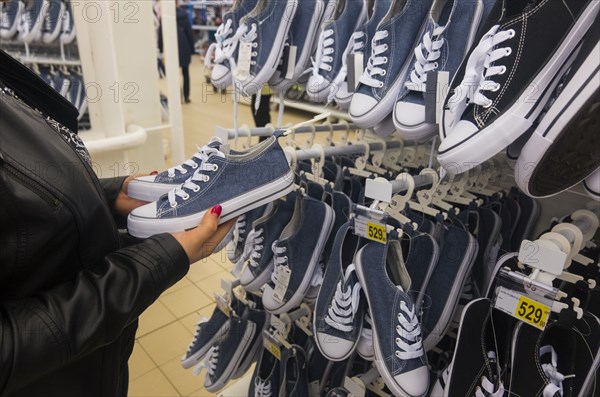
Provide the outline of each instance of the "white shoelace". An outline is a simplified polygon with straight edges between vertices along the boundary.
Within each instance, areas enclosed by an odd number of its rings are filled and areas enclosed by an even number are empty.
[[[373,37],[371,54],[367,64],[366,69],[361,77],[360,82],[361,83],[374,88],[382,88],[385,84],[376,76],[385,76],[387,72],[380,66],[388,64],[388,57],[383,55],[389,50],[388,45],[379,43],[378,42],[386,38],[389,34],[387,30],[382,31],[377,31]]]
[[[477,386],[474,397],[504,397],[505,391],[503,383],[501,381],[497,389],[493,382],[489,380],[486,376],[482,376],[480,386]],[[490,361],[496,362],[497,357],[495,351],[488,351],[487,355]]]
[[[424,353],[421,334],[420,325],[417,317],[414,311],[408,308],[408,307],[403,300],[400,304],[401,310],[397,317],[398,324],[396,327],[396,331],[398,335],[395,340],[396,344],[398,348],[395,352],[396,357],[402,360],[407,360],[421,357]]]
[[[254,397],[270,397],[272,396],[272,392],[271,381],[263,381],[256,377],[255,382],[255,390]]]
[[[264,229],[252,229],[248,235],[242,255],[236,264],[236,268],[243,267],[243,263],[247,260],[250,267],[257,268],[259,265],[258,261],[260,260],[264,246],[262,243],[264,242],[264,237],[263,235]]]
[[[350,53],[354,53],[361,52],[365,46],[365,42],[360,40],[366,37],[365,33],[360,31],[354,33],[351,37],[348,45],[344,51],[342,55],[342,66],[340,71],[332,82],[329,88],[330,92],[327,99],[327,103],[330,103],[334,100],[335,96],[344,80],[347,76],[347,58]]]
[[[219,347],[220,346],[216,345],[211,347],[207,355],[207,358],[196,367],[195,367],[193,371],[194,375],[199,375],[203,368],[207,368],[207,376],[214,376],[218,362],[219,358]]]
[[[202,317],[197,324],[196,327],[195,333],[187,351],[187,355],[192,352],[192,350],[195,344],[198,339],[200,332],[201,325],[207,322],[208,322],[208,318]]]
[[[546,354],[551,354],[551,363],[546,363],[541,365],[544,372],[550,381],[549,385],[546,385],[543,391],[543,397],[554,397],[557,392],[563,397],[563,387],[562,383],[566,378],[576,376],[574,375],[570,375],[566,376],[559,372],[557,366],[557,353],[551,345],[547,345],[540,348],[540,357]]]
[[[284,247],[278,247],[277,245],[278,241],[275,241],[272,245],[272,249],[274,253],[274,270],[271,276],[271,281],[277,285],[282,278],[282,271],[289,271],[288,258],[285,254],[288,248]]]
[[[234,229],[234,233],[232,243],[235,248],[239,244],[244,243],[246,232],[245,225],[246,227],[246,215],[244,214],[240,216],[239,216]]]
[[[215,149],[208,146],[201,147],[203,148],[197,147],[198,151],[192,156],[192,158],[187,160],[183,163],[174,167],[168,169],[167,172],[169,177],[175,177],[177,172],[184,174],[188,173],[188,169],[184,168],[183,165],[189,166],[192,170],[196,170],[201,163],[207,159],[207,154],[212,152],[206,150],[209,149]]]
[[[453,115],[453,124],[458,121],[467,106],[471,102],[486,107],[491,106],[493,102],[485,96],[484,91],[490,91],[495,92],[501,88],[499,84],[487,79],[496,75],[503,75],[506,71],[506,66],[491,66],[491,64],[511,54],[512,50],[510,47],[500,48],[495,49],[498,45],[507,40],[515,36],[515,30],[499,31],[499,25],[496,25],[487,32],[482,38],[477,46],[468,59],[464,78],[460,84],[456,89],[454,94],[449,100],[450,111]]]
[[[312,69],[314,77],[320,76],[320,70],[331,71],[332,69],[332,64],[334,59],[333,55],[335,51],[334,46],[335,41],[333,37],[331,37],[335,31],[332,29],[327,29],[322,31],[319,37],[317,49],[315,58],[312,63],[313,67]]]
[[[215,36],[215,42],[211,43],[209,47],[205,56],[205,66],[209,68],[212,66],[212,58],[214,53],[215,63],[220,59],[222,60],[224,54],[224,50],[231,42],[231,38],[228,37],[233,33],[232,24],[233,23],[232,19],[227,19],[226,22],[221,24],[217,29]]]
[[[351,264],[346,270],[343,279],[338,282],[332,304],[329,308],[325,321],[328,325],[342,332],[349,332],[353,330],[352,321],[359,307],[360,292],[361,287],[358,281],[352,285],[348,285],[344,288],[352,274],[356,272],[355,265]]]
[[[195,182],[200,182],[207,183],[211,177],[203,172],[216,172],[218,169],[218,165],[214,164],[208,162],[209,158],[213,156],[226,157],[223,153],[214,148],[207,148],[201,153],[199,155],[202,162],[198,167],[191,178],[190,178],[179,187],[169,191],[168,198],[170,205],[174,208],[178,205],[176,198],[179,197],[185,201],[189,199],[191,195],[185,190],[190,190],[195,193],[200,192],[200,186]]]
[[[239,36],[239,41],[243,43],[252,43],[253,48],[258,47],[258,43],[255,41],[258,36],[257,29],[257,24],[252,22],[250,30],[246,24],[241,25],[237,32],[236,31],[236,36]],[[253,50],[251,54],[252,56],[250,63],[251,65],[255,65],[257,61],[253,60],[258,56],[257,50]]]
[[[414,51],[416,58],[413,68],[410,74],[410,80],[405,83],[405,87],[410,90],[424,92],[426,91],[427,73],[431,71],[435,71],[439,66],[437,62],[441,54],[441,49],[445,43],[444,39],[439,37],[445,32],[445,27],[436,26],[432,32],[429,31],[425,33],[420,44],[416,47]]]

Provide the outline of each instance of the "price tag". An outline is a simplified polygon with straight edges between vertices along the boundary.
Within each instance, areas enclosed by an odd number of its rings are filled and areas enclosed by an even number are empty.
[[[364,63],[364,55],[361,53],[348,54],[346,61],[347,69],[347,82],[348,92],[351,93],[355,92],[358,85],[361,77],[363,73]]]
[[[496,295],[494,307],[524,322],[542,330],[546,327],[551,308],[544,304],[529,298],[515,291],[502,287],[498,287],[496,291]]]
[[[355,234],[368,239],[374,241],[385,244],[387,240],[387,231],[385,225],[358,215],[355,219],[354,230],[355,228]]]
[[[278,272],[278,277],[277,282],[274,289],[273,296],[274,300],[279,303],[283,303],[285,298],[285,293],[287,290],[291,274],[291,269],[286,266],[282,266]]]
[[[215,294],[215,299],[217,307],[228,317],[231,317],[231,311],[228,300],[224,297],[220,295]]]
[[[251,61],[253,46],[252,48],[252,43],[240,43],[239,46],[238,61],[237,66],[235,72],[236,78],[240,80],[245,80],[249,77],[249,73],[251,68]]]
[[[296,64],[297,50],[297,46],[290,46],[289,49],[287,56],[287,62],[284,63],[285,66],[283,70],[286,79],[292,79],[294,76],[294,71]]]
[[[281,360],[281,350],[276,340],[265,330],[264,334],[263,335],[263,345],[267,351],[269,351],[277,360]]]

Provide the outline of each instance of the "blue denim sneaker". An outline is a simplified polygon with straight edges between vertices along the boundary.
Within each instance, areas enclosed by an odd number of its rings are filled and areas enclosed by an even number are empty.
[[[251,248],[247,259],[246,266],[243,271],[240,278],[240,282],[243,288],[248,291],[258,291],[270,278],[274,267],[272,245],[280,236],[282,232],[292,218],[295,208],[296,196],[296,192],[290,192],[282,199],[275,202],[275,208],[273,212],[266,216],[253,222],[252,231],[249,233],[247,246]]]
[[[600,2],[592,0],[566,2],[547,0],[539,1],[503,2],[502,18],[493,22],[469,56],[463,62],[466,66],[455,77],[459,84],[451,83],[454,93],[445,100],[448,105],[443,114],[444,124],[441,128],[442,140],[438,152],[438,160],[443,167],[460,165],[460,171],[464,172],[493,157],[529,130],[542,111],[565,72],[576,58],[578,46],[594,22],[600,8]]]
[[[294,344],[291,349],[283,349],[281,356],[280,382],[279,396],[294,397],[304,397],[309,395],[308,380],[308,369],[306,355],[302,347]]]
[[[358,342],[356,346],[356,350],[357,354],[365,360],[370,361],[374,361],[373,333],[372,328],[372,319],[370,315],[369,309],[367,308],[364,313],[362,327],[360,336]]]
[[[250,96],[259,92],[274,74],[281,58],[286,38],[295,16],[298,6],[298,0],[266,0],[259,3],[252,11],[241,20],[239,29],[240,39],[235,68],[233,72],[234,82],[244,96]]]
[[[408,240],[410,245],[406,259],[405,266],[409,275],[410,275],[412,288],[408,292],[415,304],[416,312],[420,311],[424,301],[427,287],[438,262],[440,253],[439,245],[432,236],[423,233],[414,235]]]
[[[306,196],[302,197],[299,195],[296,201],[293,217],[281,234],[280,239],[273,244],[274,260],[274,269],[270,283],[266,285],[263,295],[263,304],[265,309],[275,314],[280,314],[298,306],[302,301],[309,287],[334,221],[334,210],[325,203]]]
[[[302,0],[301,5],[297,11],[289,31],[286,43],[288,50],[295,46],[296,55],[291,66],[294,69],[289,78],[286,78],[287,70],[277,70],[271,78],[268,84],[277,92],[281,92],[285,93],[290,87],[296,84],[302,73],[304,73],[308,67],[313,50],[313,45],[317,38],[320,32],[319,28],[325,11],[325,4],[323,0]],[[289,54],[284,50],[280,64],[284,67],[288,65],[289,59],[282,59]]]
[[[352,49],[351,37],[355,30],[363,23],[367,16],[367,2],[363,0],[338,1],[332,21],[325,21],[320,35],[312,68],[312,73],[306,86],[306,91],[311,101],[316,102],[324,102],[329,99],[332,88],[335,94],[337,87],[332,87],[334,81],[342,82],[344,75],[343,67],[346,55]]]
[[[402,137],[409,140],[420,141],[430,138],[437,132],[437,123],[426,123],[425,106],[425,94],[427,90],[427,72],[449,72],[449,82],[454,77],[464,57],[474,41],[484,14],[484,5],[482,0],[463,2],[457,0],[443,1],[435,0],[422,29],[423,34],[421,40],[414,50],[414,54],[411,59],[412,66],[403,83],[394,108],[394,123]]]
[[[201,148],[189,159],[183,163],[160,173],[157,175],[152,175],[139,177],[131,181],[128,187],[128,196],[135,199],[148,202],[156,201],[163,195],[176,188],[187,181],[197,169],[201,166],[202,162],[207,161],[210,155],[217,152],[222,145],[222,141],[214,136],[207,145]],[[239,152],[231,151],[231,154],[242,154]]]
[[[19,23],[18,30],[19,32],[18,39],[25,43],[30,43],[41,38],[41,32],[44,20],[44,16],[43,12],[49,8],[49,0],[31,0],[23,11]]]
[[[247,299],[249,299],[249,306],[245,307],[242,317],[243,318],[255,324],[255,331],[251,341],[243,356],[239,365],[232,376],[232,379],[236,379],[246,374],[252,365],[257,359],[264,345],[263,342],[263,333],[262,331],[265,326],[267,315],[260,303],[260,298],[255,298],[254,296],[247,294]],[[253,300],[258,299],[257,303]]]
[[[5,39],[10,39],[14,37],[17,32],[18,27],[21,16],[25,8],[24,2],[20,1],[14,1],[14,0],[7,3],[0,4],[0,38]]]
[[[262,349],[250,382],[248,393],[248,397],[256,397],[277,396],[279,389],[279,374],[280,364],[277,358],[266,349]]]
[[[128,229],[130,234],[136,237],[143,238],[159,233],[181,231],[197,227],[206,211],[218,204],[222,205],[221,223],[275,200],[293,189],[294,175],[290,168],[286,157],[277,139],[280,135],[276,135],[255,146],[242,155],[227,155],[216,149],[211,149],[211,152],[194,173],[184,184],[161,197],[158,201],[147,204],[132,211],[128,218]]]
[[[72,8],[70,1],[66,6],[61,23],[60,42],[65,45],[70,43],[74,40],[76,36],[76,32],[74,24]]]
[[[357,90],[352,98],[349,113],[354,123],[363,128],[370,128],[381,122],[392,112],[396,99],[409,68],[409,60],[415,45],[415,41],[423,35],[421,27],[430,8],[433,0],[408,0],[394,3],[379,25],[372,39],[372,45],[370,57]]]
[[[469,232],[456,225],[449,225],[442,230],[440,238],[440,255],[436,269],[430,277],[426,294],[429,298],[430,307],[425,310],[421,319],[422,324],[425,350],[429,351],[436,346],[446,333],[451,323],[458,306],[462,290],[473,266],[478,250],[477,241]]]
[[[203,367],[207,368],[204,385],[205,389],[214,394],[224,388],[227,383],[231,380],[236,370],[240,364],[246,351],[251,345],[257,330],[256,324],[252,321],[241,318],[230,318],[230,328],[225,337],[221,339],[214,345],[210,349],[205,360],[199,369]]]
[[[357,273],[367,299],[372,320],[375,364],[385,383],[395,396],[425,397],[429,386],[429,373],[425,352],[423,348],[420,324],[413,301],[407,293],[411,282],[403,263],[400,243],[396,240],[388,240],[387,244],[370,243],[360,249],[355,258]]]
[[[237,263],[244,254],[246,248],[248,237],[252,230],[254,222],[259,219],[272,213],[274,208],[271,202],[269,204],[259,207],[239,216],[233,229],[233,238],[227,252],[228,258],[232,263]]]
[[[363,66],[363,70],[366,66],[371,50],[371,41],[381,20],[384,18],[392,4],[392,0],[374,0],[373,5],[368,20],[353,33],[351,40],[352,49],[350,49],[352,54],[362,54],[364,59]],[[338,89],[335,93],[335,101],[338,106],[343,109],[348,109],[354,92],[349,92],[347,81],[347,70],[346,59],[344,59],[343,75],[337,78],[343,81],[333,87]]]
[[[62,29],[62,18],[66,8],[64,3],[60,0],[48,0],[48,7],[43,14],[44,18],[42,30],[42,41],[47,44],[56,40]]]
[[[237,54],[239,41],[241,35],[238,31],[240,20],[254,9],[259,0],[243,0],[235,2],[234,6],[223,16],[222,23],[217,30],[215,37],[216,42],[212,43],[208,49],[205,58],[205,65],[208,69],[212,68],[211,79],[213,85],[219,89],[224,89],[232,83],[232,61],[234,65]]]
[[[361,289],[353,262],[359,239],[353,232],[348,222],[338,230],[332,249],[332,253],[328,261],[320,291],[316,303],[314,317],[314,327],[315,341],[320,351],[329,361],[342,361],[346,359],[354,352],[360,336],[363,319],[363,303],[360,296]]]
[[[209,319],[202,318],[196,326],[195,334],[189,346],[187,351],[181,359],[181,364],[183,368],[190,368],[200,362],[206,355],[210,349],[218,340],[222,338],[228,333],[230,325],[229,316],[222,311],[218,306],[215,306],[212,314]],[[239,310],[240,301],[234,300],[231,304]]]

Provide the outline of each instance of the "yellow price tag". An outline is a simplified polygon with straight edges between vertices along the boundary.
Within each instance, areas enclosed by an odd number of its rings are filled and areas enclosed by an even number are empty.
[[[372,240],[375,241],[385,244],[386,242],[386,232],[387,234],[386,228],[384,225],[374,224],[376,223],[367,222],[367,237]]]
[[[267,346],[268,351],[279,360],[281,360],[281,353],[280,349],[276,345],[269,341],[267,342],[269,343],[265,343]]]
[[[549,314],[551,310],[549,307],[524,296],[520,296],[514,316],[525,322],[543,330],[545,328]]]

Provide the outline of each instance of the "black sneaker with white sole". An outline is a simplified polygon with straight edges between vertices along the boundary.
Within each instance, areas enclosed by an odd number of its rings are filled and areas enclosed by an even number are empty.
[[[279,375],[280,367],[280,363],[278,359],[266,349],[262,349],[250,382],[248,393],[248,397],[263,397],[278,396],[280,378]]]
[[[467,59],[462,62],[466,64],[462,76],[455,77],[463,80],[452,96],[447,99],[450,108],[445,111],[442,132],[442,140],[438,153],[438,159],[443,167],[460,165],[462,173],[487,160],[505,148],[528,130],[537,118],[565,70],[575,57],[578,45],[593,22],[600,7],[600,2],[593,0],[556,1],[552,0],[505,0],[503,5],[501,18],[485,34]]]
[[[307,365],[306,354],[300,346],[293,345],[291,349],[284,349],[281,353],[280,385],[279,396],[294,397],[303,397],[308,396],[308,379],[307,375],[308,369]]]

